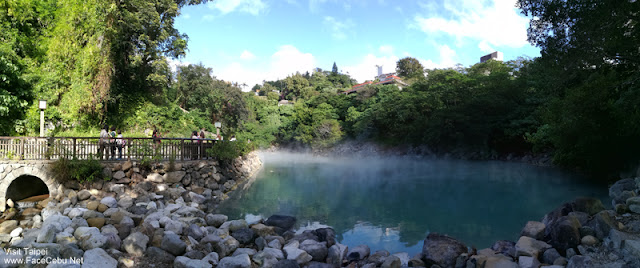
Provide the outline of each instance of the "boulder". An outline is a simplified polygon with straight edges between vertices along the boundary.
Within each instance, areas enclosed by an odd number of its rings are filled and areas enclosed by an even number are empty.
[[[239,219],[241,220],[235,220],[229,221],[229,225],[228,227],[229,231],[234,231],[245,228],[248,228],[248,224],[247,223],[244,219]]]
[[[107,242],[107,238],[101,234],[98,228],[94,227],[78,227],[74,232],[74,236],[78,241],[82,249],[86,250],[98,248],[101,248],[105,246]]]
[[[528,256],[538,258],[541,253],[545,250],[550,248],[552,246],[542,241],[536,240],[532,238],[525,236],[521,236],[515,246],[516,252],[516,256]]]
[[[149,182],[158,183],[163,183],[164,181],[164,180],[163,176],[157,173],[152,173],[148,175],[147,176],[145,180],[145,181]]]
[[[296,222],[296,218],[291,216],[281,215],[272,215],[265,221],[265,225],[272,226],[276,227],[274,228],[276,232],[277,233],[281,235],[281,234],[290,229],[294,226]]]
[[[498,240],[500,241],[496,241],[492,246],[491,249],[498,253],[502,254],[509,257],[514,258],[516,257],[515,242],[511,241],[503,240]]]
[[[564,253],[567,249],[575,247],[580,244],[580,232],[579,230],[581,226],[579,222],[575,217],[567,216],[561,216],[558,220],[547,227],[547,235],[546,237],[552,247],[556,248],[560,253]]]
[[[230,236],[228,236],[223,239],[219,240],[213,242],[212,245],[216,252],[222,257],[228,256],[240,246],[240,244],[234,237]]]
[[[422,251],[425,263],[429,266],[432,264],[437,264],[443,267],[450,267],[455,265],[456,259],[460,254],[469,252],[468,251],[467,247],[462,243],[448,236],[435,233],[431,233],[425,238]]]
[[[540,240],[544,238],[545,231],[545,227],[546,227],[544,223],[535,221],[528,221],[527,223],[521,232],[521,236],[527,236],[533,238],[537,240]]]
[[[163,176],[163,178],[164,182],[169,183],[177,183],[181,181],[186,174],[186,172],[184,171],[175,171],[167,173]]]
[[[179,256],[175,258],[173,265],[174,268],[209,268],[212,266],[207,261],[201,260],[191,259],[187,257],[181,256]]]
[[[557,250],[553,248],[552,248],[545,250],[542,257],[542,261],[545,263],[550,264],[554,264],[555,260],[561,257],[561,256]]]
[[[117,172],[113,174],[112,178],[116,180],[118,180],[122,179],[126,177],[126,174],[122,171],[117,171]]]
[[[122,164],[122,170],[126,172],[127,171],[133,167],[133,163],[130,160],[126,161],[126,162]]]
[[[226,215],[220,214],[207,214],[206,217],[206,221],[209,226],[212,226],[218,228],[225,222],[229,219],[228,218]]]
[[[381,268],[400,268],[402,264],[400,258],[399,258],[396,256],[390,256],[386,258],[381,266]]]
[[[609,195],[612,200],[612,205],[614,208],[616,204],[621,204],[625,203],[630,196],[624,193],[625,191],[630,192],[636,189],[636,183],[634,179],[629,178],[627,179],[623,179],[618,181],[612,185],[609,189]]]
[[[326,246],[326,242],[319,242],[312,240],[306,240],[301,243],[299,248],[307,253],[312,256],[312,260],[315,261],[322,262],[326,261],[326,260],[328,254],[328,250]]]
[[[170,253],[160,248],[156,247],[148,247],[146,251],[145,252],[145,257],[146,257],[155,261],[159,263],[171,263],[174,259],[175,257]]]
[[[236,256],[226,257],[225,257],[220,260],[217,267],[220,268],[250,268],[251,266],[251,261],[248,254],[240,254]]]
[[[387,250],[379,250],[372,254],[371,254],[367,260],[367,262],[372,263],[373,263],[377,266],[380,266],[390,254]]]
[[[540,267],[541,263],[539,262],[537,258],[529,256],[520,256],[518,259],[518,264],[520,268],[536,268]]]
[[[248,228],[245,227],[231,232],[231,236],[232,236],[241,244],[246,245],[250,243],[254,240],[255,236],[255,234],[252,229]]]
[[[186,243],[181,240],[180,236],[172,232],[165,232],[163,239],[162,237],[161,245],[160,247],[164,250],[174,255],[175,256],[179,256],[185,253],[187,247]]]
[[[595,233],[595,237],[601,240],[608,236],[611,230],[617,228],[617,224],[614,219],[615,215],[615,212],[609,210],[605,210],[600,212],[593,216],[593,218],[586,224],[593,229]]]
[[[123,250],[134,256],[139,257],[143,255],[146,250],[149,241],[149,237],[145,235],[140,232],[135,232],[126,237],[122,244]]]
[[[275,234],[274,227],[272,226],[267,226],[263,224],[259,223],[251,226],[251,228],[254,232],[256,235],[264,237],[264,236],[273,235]]]
[[[351,248],[348,252],[346,256],[347,260],[350,261],[357,261],[362,260],[366,258],[370,255],[370,250],[369,246],[365,245],[358,245],[358,246]]]
[[[77,193],[77,197],[79,201],[81,201],[89,199],[91,197],[91,193],[88,190],[84,189]]]
[[[95,217],[97,218],[90,218],[86,220],[87,223],[89,227],[91,227],[102,228],[105,224],[105,218],[99,218]]]
[[[306,252],[302,250],[295,247],[285,247],[284,250],[287,256],[288,261],[289,260],[294,260],[300,265],[305,264],[311,261],[312,260],[312,256],[311,256]]]
[[[118,202],[117,201],[114,197],[108,196],[101,199],[100,203],[105,205],[109,208],[113,208],[118,206]]]
[[[208,262],[210,265],[217,266],[219,262],[219,255],[215,252],[211,252],[202,259],[204,261]]]
[[[110,256],[106,251],[101,248],[96,248],[85,251],[83,257],[84,263],[83,261],[82,267],[85,268],[85,267],[90,268],[95,267],[108,268],[112,267],[113,268],[117,267],[118,261]]]
[[[327,247],[329,247],[333,246],[336,242],[335,238],[336,236],[335,231],[331,228],[320,228],[315,230],[316,233],[320,242],[327,242]]]
[[[18,227],[18,221],[16,220],[8,220],[1,223],[0,224],[0,234],[8,234],[12,231]]]
[[[598,242],[597,238],[593,237],[595,236],[588,235],[581,238],[581,244],[588,246],[593,246],[597,244]]]

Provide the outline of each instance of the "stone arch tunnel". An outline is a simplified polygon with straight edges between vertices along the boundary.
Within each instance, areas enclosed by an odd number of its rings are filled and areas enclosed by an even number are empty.
[[[6,203],[7,199],[12,199],[14,202],[31,196],[38,195],[48,194],[51,196],[56,196],[59,184],[55,181],[46,168],[45,164],[37,163],[26,163],[22,164],[1,165],[0,169],[0,211],[4,211],[6,208]]]

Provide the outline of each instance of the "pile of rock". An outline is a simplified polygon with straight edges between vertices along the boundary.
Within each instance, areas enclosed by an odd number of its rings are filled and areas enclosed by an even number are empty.
[[[551,267],[640,267],[640,196],[640,178],[621,180],[614,184],[609,191],[614,210],[606,210],[600,200],[589,198],[579,198],[563,205],[546,215],[541,222],[531,221],[525,225],[517,242],[505,241],[498,241],[491,248],[468,252],[467,246],[452,238],[432,233],[425,239],[422,253],[411,261],[408,266],[423,266],[432,267],[436,265],[443,267]]]

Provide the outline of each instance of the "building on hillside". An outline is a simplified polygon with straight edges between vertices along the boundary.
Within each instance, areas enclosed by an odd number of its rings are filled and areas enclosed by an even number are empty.
[[[278,106],[289,105],[293,105],[293,103],[287,100],[283,100],[285,99],[281,100],[278,102]]]
[[[394,73],[390,73],[384,74],[382,70],[382,66],[376,65],[378,72],[376,79],[380,82],[375,82],[369,81],[359,84],[353,86],[352,89],[339,93],[347,95],[356,92],[359,90],[369,85],[382,85],[395,84],[400,90],[409,85],[404,82]]]
[[[502,52],[497,51],[483,56],[480,58],[480,62],[482,63],[492,59],[498,61],[503,61],[503,56]]]

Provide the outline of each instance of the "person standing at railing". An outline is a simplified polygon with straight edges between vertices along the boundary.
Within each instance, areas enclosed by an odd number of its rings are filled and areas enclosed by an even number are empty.
[[[199,141],[199,145],[200,155],[202,159],[206,159],[206,150],[207,145],[205,139],[206,139],[205,134],[205,128],[201,128],[199,135],[200,140]]]
[[[116,155],[116,130],[115,132],[116,128],[117,127],[113,126],[112,125],[111,130],[109,133],[111,150],[111,160],[114,160]]]
[[[198,159],[198,155],[199,139],[198,133],[197,131],[193,131],[192,134],[191,139],[191,159],[193,160]]]
[[[106,148],[108,141],[108,130],[107,132],[108,126],[106,125],[104,125],[100,133],[100,135],[98,153],[99,158],[102,160],[105,152],[106,150],[108,153],[108,149],[107,151]],[[107,160],[109,156],[107,154]]]
[[[126,143],[126,142],[123,138],[122,131],[120,130],[117,131],[117,136],[116,143],[118,151],[118,160],[122,160],[122,155],[123,149]]]

